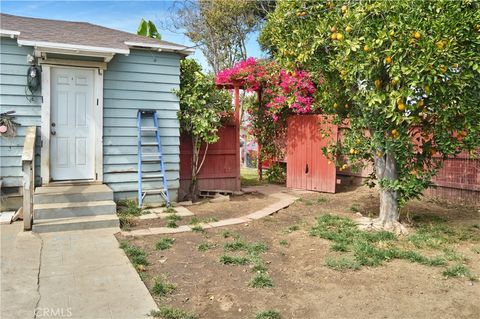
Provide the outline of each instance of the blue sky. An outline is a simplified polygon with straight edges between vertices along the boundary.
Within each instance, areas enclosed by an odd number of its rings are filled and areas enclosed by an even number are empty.
[[[0,1],[0,12],[5,13],[40,18],[89,22],[108,27],[134,33],[136,32],[139,22],[143,18],[151,20],[158,24],[172,13],[171,7],[174,1],[142,1],[130,0],[128,1]],[[167,30],[159,30],[162,35],[162,39],[184,45],[192,45],[188,38],[181,33],[181,29],[178,34]],[[250,35],[247,46],[247,52],[249,56],[260,57],[262,54],[257,41],[257,33]],[[194,56],[202,65],[206,70],[207,66],[206,60],[198,49]]]

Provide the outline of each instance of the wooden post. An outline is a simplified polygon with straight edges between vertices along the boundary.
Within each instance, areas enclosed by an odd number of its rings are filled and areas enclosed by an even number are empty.
[[[257,162],[257,166],[258,176],[260,181],[263,180],[263,171],[261,157],[261,144],[257,139],[257,158],[258,156]],[[259,111],[261,111],[262,107],[262,98],[261,89],[257,91],[258,104],[259,106]]]
[[[24,230],[29,230],[32,228],[33,212],[33,200],[35,180],[35,148],[36,130],[36,127],[27,127],[26,134],[22,156],[23,187],[23,210]]]
[[[234,99],[235,111],[234,118],[236,129],[236,151],[240,153],[236,157],[237,180],[236,185],[237,190],[239,191],[241,190],[240,173],[240,167],[241,163],[240,158],[241,154],[240,149],[240,106],[239,85],[235,83],[234,88]]]

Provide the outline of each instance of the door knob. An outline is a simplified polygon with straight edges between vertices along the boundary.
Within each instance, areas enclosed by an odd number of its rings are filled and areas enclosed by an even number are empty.
[[[56,126],[55,122],[52,122],[51,125],[52,129],[51,130],[51,135],[56,135],[56,131],[54,129],[55,125]]]

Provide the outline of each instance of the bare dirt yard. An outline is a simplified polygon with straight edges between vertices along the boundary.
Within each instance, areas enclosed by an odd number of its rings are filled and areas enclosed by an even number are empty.
[[[295,318],[301,319],[334,318],[480,318],[480,283],[476,280],[480,274],[480,211],[478,207],[466,207],[424,200],[411,202],[402,212],[402,221],[411,225],[411,234],[402,238],[389,233],[367,233],[358,231],[351,221],[360,213],[365,216],[377,214],[378,198],[375,191],[364,187],[347,189],[337,194],[307,194],[288,208],[268,217],[245,224],[202,231],[163,236],[125,237],[118,235],[119,241],[161,309],[156,315],[161,318],[257,318],[262,319]]]

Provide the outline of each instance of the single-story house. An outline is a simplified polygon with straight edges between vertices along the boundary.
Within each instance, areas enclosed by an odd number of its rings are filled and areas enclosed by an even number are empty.
[[[136,197],[138,185],[137,164],[138,160],[137,109],[153,109],[157,110],[167,180],[171,199],[176,200],[179,183],[179,124],[177,117],[179,102],[173,90],[179,88],[180,60],[192,53],[192,49],[177,44],[137,35],[88,23],[41,19],[0,14],[0,113],[15,111],[15,121],[20,124],[14,137],[0,136],[1,189],[22,189],[22,154],[27,127],[37,126],[37,133],[35,155],[35,184],[37,188],[62,185],[68,185],[70,190],[76,185],[105,185],[112,190],[115,199]],[[34,83],[32,74],[26,74],[32,67],[39,72],[39,88],[31,92],[28,85]],[[157,188],[158,180],[143,184],[145,188]],[[58,194],[67,187],[59,187],[54,193]],[[51,203],[51,198],[35,201]]]

